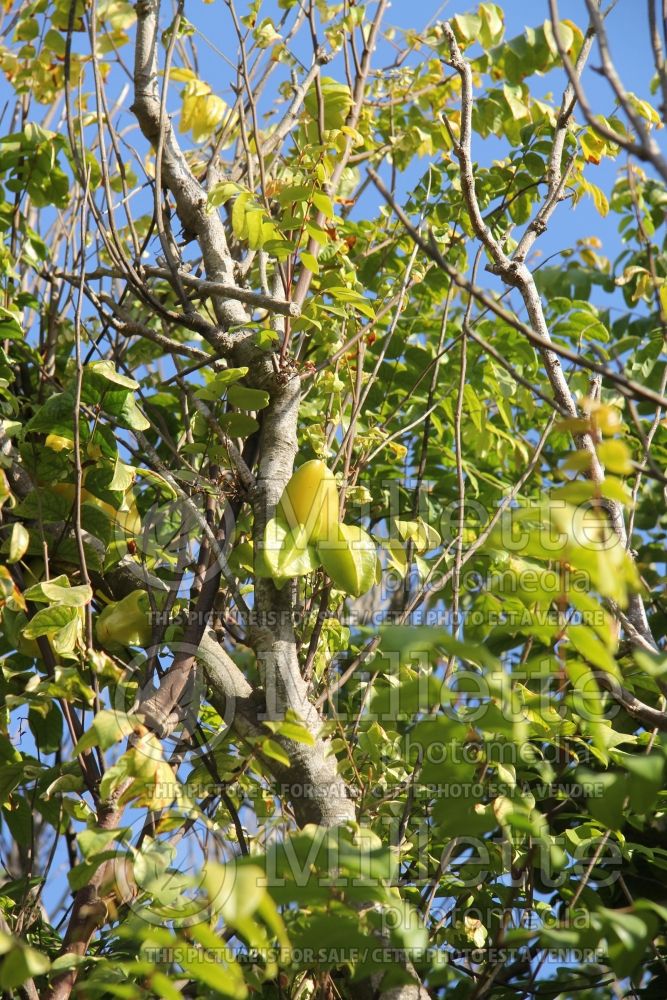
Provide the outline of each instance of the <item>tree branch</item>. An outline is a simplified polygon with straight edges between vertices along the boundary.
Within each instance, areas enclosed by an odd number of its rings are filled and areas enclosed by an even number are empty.
[[[587,0],[587,7],[599,41],[603,75],[607,78],[622,108],[639,137],[640,141],[635,142],[611,128],[598,116],[593,113],[576,70],[573,66],[562,40],[559,27],[560,21],[557,0],[549,0],[549,6],[554,38],[564,67],[584,116],[592,129],[604,139],[616,145],[645,162],[650,162],[663,179],[667,181],[667,161],[640,118],[633,110],[610,57],[603,21],[599,11],[599,3],[595,4]]]

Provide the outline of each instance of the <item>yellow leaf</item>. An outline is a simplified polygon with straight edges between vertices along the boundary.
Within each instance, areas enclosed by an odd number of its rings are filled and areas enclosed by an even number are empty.
[[[667,321],[667,284],[662,284],[659,289],[659,295],[661,310],[661,319],[663,322]]]
[[[607,470],[613,473],[622,475],[632,472],[633,468],[630,452],[628,448],[622,441],[616,440],[610,440],[600,444],[597,449],[598,457]]]
[[[397,458],[402,460],[406,456],[407,452],[407,447],[394,441],[388,442],[388,446]]]
[[[609,210],[609,203],[607,198],[603,191],[596,185],[590,182],[581,174],[579,178],[580,184],[583,190],[590,195],[598,212],[603,217],[607,217]],[[599,163],[599,159],[590,159],[588,162]],[[582,138],[582,146],[584,145]]]
[[[15,522],[12,527],[10,539],[8,562],[11,564],[20,561],[26,553],[29,543],[29,534],[25,527],[19,522]]]
[[[584,156],[587,162],[595,165],[599,164],[603,156],[608,154],[608,144],[591,129],[585,129],[581,134],[579,138]]]
[[[69,438],[56,434],[48,434],[45,440],[45,446],[51,450],[58,452],[65,450],[72,450],[74,446],[74,442]]]
[[[179,128],[181,132],[192,131],[194,141],[198,142],[208,138],[229,114],[229,108],[221,98],[211,93],[211,87],[202,80],[194,79],[188,82],[183,92],[183,101]]]
[[[184,82],[188,83],[197,80],[196,74],[191,70],[184,67],[173,67],[170,72],[170,79],[177,82]]]

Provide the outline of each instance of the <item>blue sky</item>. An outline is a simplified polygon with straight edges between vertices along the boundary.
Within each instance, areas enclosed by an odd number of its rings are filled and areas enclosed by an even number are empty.
[[[651,97],[649,87],[653,69],[645,4],[639,0],[620,0],[608,17],[607,24],[612,54],[626,88],[645,98]],[[614,219],[602,220],[589,199],[584,197],[574,212],[563,204],[555,215],[549,232],[539,240],[539,249],[545,256],[572,245],[576,239],[594,235],[603,240],[603,252],[613,260],[622,248]],[[419,28],[433,17],[441,19],[476,9],[477,3],[467,3],[463,0],[425,0],[393,0],[386,21],[407,28]],[[523,32],[525,27],[535,27],[550,17],[548,0],[501,0],[506,22],[506,38],[511,38]],[[603,113],[611,113],[614,106],[613,96],[608,85],[594,69],[600,62],[595,47],[583,80],[593,108]],[[590,180],[608,192],[626,159],[622,156],[616,161],[604,161],[598,166],[589,166],[588,175]],[[533,94],[539,99],[551,94],[558,100],[562,91],[564,79],[562,74],[550,74],[546,77],[534,76],[528,81]],[[562,19],[571,19],[584,30],[588,22],[585,0],[560,0],[558,7]],[[479,139],[474,139],[476,159],[484,161],[484,152]]]
[[[227,6],[221,1],[186,0],[185,15],[196,29],[193,41],[198,51],[199,73],[228,104],[234,100],[231,86],[234,81],[237,56],[237,41]],[[612,53],[625,85],[640,96],[650,97],[649,85],[653,70],[645,3],[641,0],[618,0],[607,21]],[[585,197],[574,212],[568,204],[560,206],[546,235],[540,239],[537,249],[543,258],[573,245],[577,239],[595,235],[602,240],[604,254],[614,260],[623,248],[613,219],[600,219],[589,197]],[[477,0],[392,0],[383,25],[420,31],[430,22],[476,10]],[[516,36],[527,26],[536,27],[549,17],[548,0],[506,0],[499,4],[505,12],[507,39]],[[584,77],[584,83],[594,108],[602,113],[611,113],[615,105],[608,84],[593,69],[599,61],[595,48]],[[622,155],[616,162],[604,161],[598,166],[590,165],[587,171],[588,178],[609,193],[618,170],[623,167],[625,159]],[[553,73],[544,77],[534,76],[527,81],[536,97],[543,98],[551,94],[558,103],[564,83],[563,73]],[[585,0],[559,0],[560,17],[573,19],[583,29],[588,21]],[[474,158],[483,164],[506,152],[506,147],[491,139],[483,143],[475,137],[473,150]],[[419,180],[428,165],[426,159],[413,164],[399,179],[399,193],[407,193]],[[131,98],[129,93],[123,103],[121,124],[130,128],[125,137],[143,150],[143,143],[130,110]],[[279,69],[272,77],[259,106],[265,111],[276,103],[278,83],[288,74]],[[180,107],[181,84],[172,81],[167,105],[176,121]],[[372,187],[367,192],[360,207],[364,213],[374,214],[382,201]],[[377,68],[393,60],[394,51],[382,40],[372,63]],[[296,50],[308,63],[312,53],[307,26],[297,39]],[[270,16],[278,18],[277,0],[263,0],[258,13],[259,19]],[[115,69],[112,73],[111,99],[128,80]],[[325,70],[326,74],[344,79],[342,61],[339,57]],[[248,12],[251,0],[235,0],[239,17]],[[163,6],[163,27],[168,27],[172,6],[166,2]],[[132,65],[131,42],[121,50],[125,63]],[[143,193],[131,202],[136,213],[144,200]],[[86,39],[78,34],[73,46],[87,48]],[[8,88],[0,83],[0,99],[7,95]],[[193,144],[189,134],[182,139],[186,147]],[[375,7],[375,0],[367,4],[370,17]],[[424,57],[418,52],[411,57],[413,63]],[[41,115],[42,108],[32,107],[35,117]],[[395,43],[400,44],[400,32]]]
[[[643,97],[650,97],[649,85],[653,70],[645,4],[639,0],[618,0],[607,21],[612,53],[626,87]],[[231,70],[216,52],[222,52],[235,63],[235,38],[225,6],[220,3],[207,4],[192,0],[186,7],[186,14],[198,30],[194,40],[199,50],[201,74],[221,96],[231,101]],[[613,219],[601,219],[587,196],[573,212],[568,204],[559,208],[546,235],[541,238],[536,249],[542,258],[572,246],[577,239],[595,235],[603,241],[602,253],[614,260],[623,248]],[[420,31],[430,22],[476,10],[478,3],[463,0],[392,0],[383,25]],[[521,34],[525,26],[536,27],[549,18],[549,0],[508,0],[499,3],[505,14],[507,39]],[[585,87],[595,109],[608,114],[615,108],[609,85],[593,69],[600,62],[595,48],[584,76]],[[588,167],[588,178],[609,193],[619,169],[626,163],[622,155],[616,162],[608,161]],[[564,83],[564,74],[553,73],[544,77],[534,76],[527,82],[537,98],[546,98],[550,93],[558,103]],[[573,20],[584,30],[588,22],[585,0],[559,0],[560,18]],[[401,177],[398,191],[407,192],[418,182],[428,163],[423,160],[413,164]],[[493,138],[484,144],[476,137],[473,150],[476,159],[483,164],[498,155],[501,148]],[[382,199],[370,188],[360,205],[364,213],[374,213]],[[390,61],[394,54],[386,42],[380,42],[373,63],[376,68]],[[278,71],[263,98],[261,104],[265,110],[276,96]],[[295,49],[309,61],[311,43],[306,31]],[[265,0],[259,11],[259,18],[276,15],[276,0]],[[324,72],[342,79],[344,72],[336,59]],[[174,86],[169,106],[177,111],[179,87]],[[239,16],[248,9],[247,0],[236,0]],[[370,17],[376,5],[370,1],[368,8]],[[417,52],[411,59],[415,62],[423,57]],[[472,48],[471,55],[479,52]]]

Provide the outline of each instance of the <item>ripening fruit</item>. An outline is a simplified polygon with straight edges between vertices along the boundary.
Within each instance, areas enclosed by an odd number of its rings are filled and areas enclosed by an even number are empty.
[[[348,86],[329,77],[321,77],[320,82],[320,90],[323,106],[324,130],[339,129],[344,125],[352,106],[352,95]],[[317,86],[313,84],[305,96],[304,103],[308,115],[317,123],[319,115],[319,99]]]
[[[352,525],[338,524],[338,538],[336,542],[324,541],[318,545],[317,554],[335,587],[357,598],[370,589],[375,582],[377,558],[375,545],[372,539],[362,528]]]
[[[287,579],[308,574],[318,568],[318,563],[314,545],[308,542],[305,528],[298,525],[291,530],[281,518],[273,518],[267,523],[263,540],[257,551],[255,570],[258,577],[270,577],[279,590]]]
[[[131,535],[137,535],[141,533],[141,519],[134,499],[130,490],[126,495],[126,500],[129,510],[118,510],[108,503],[95,496],[84,487],[81,492],[82,503],[88,503],[101,510],[124,531]],[[53,491],[63,496],[69,501],[73,503],[75,498],[75,485],[66,483],[56,483],[51,487]]]
[[[97,641],[103,646],[118,644],[125,646],[146,646],[150,644],[152,636],[152,629],[149,616],[150,606],[148,595],[145,591],[135,590],[118,602],[114,602],[105,607],[97,620],[95,629]]]
[[[291,529],[302,525],[306,530],[305,534],[308,542],[319,542],[325,540],[336,541],[339,515],[339,495],[334,475],[321,460],[308,461],[294,473],[285,488],[278,506],[278,512]]]
[[[58,434],[51,433],[46,436],[45,443],[46,447],[56,452],[60,452],[65,450],[69,451],[74,449],[74,443],[72,439]]]
[[[23,631],[28,624],[28,617],[23,611],[15,612],[5,606],[3,613],[3,637],[7,643],[17,649],[19,653],[31,659],[42,659],[42,653],[36,640],[25,637]]]

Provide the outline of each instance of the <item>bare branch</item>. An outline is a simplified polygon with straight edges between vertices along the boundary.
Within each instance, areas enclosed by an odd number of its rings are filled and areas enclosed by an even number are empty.
[[[495,264],[493,272],[498,274],[505,283],[518,289],[528,314],[532,331],[539,337],[542,344],[540,352],[555,399],[575,418],[577,414],[577,408],[551,340],[540,297],[532,273],[524,263],[509,260],[482,220],[475,190],[471,150],[471,128],[473,97],[471,68],[462,56],[451,25],[444,23],[443,29],[450,48],[451,62],[461,77],[462,84],[461,137],[455,149],[461,168],[462,191],[475,232],[486,248]],[[585,474],[595,483],[602,484],[606,475],[597,455],[596,444],[590,433],[575,435],[575,442],[578,448],[587,452],[590,464]],[[636,631],[655,647],[642,599],[638,593],[630,598],[627,616]],[[627,535],[622,506],[616,501],[606,499],[600,502],[607,512],[612,526],[622,545],[627,546]],[[573,75],[572,80],[575,91],[577,77]],[[592,2],[587,0],[593,19]],[[596,32],[600,28],[595,20]]]
[[[202,296],[209,295],[232,299],[257,309],[265,309],[270,312],[285,316],[298,317],[302,314],[300,307],[296,302],[287,302],[281,299],[232,284],[206,280],[179,270],[178,275],[180,281],[185,285],[195,288]],[[146,267],[145,271],[147,275],[166,278],[171,277],[167,269],[156,267]]]
[[[554,37],[562,61],[579,104],[588,124],[604,139],[618,146],[639,159],[651,163],[663,179],[667,180],[667,162],[648,130],[630,104],[627,93],[623,87],[610,57],[603,20],[600,14],[598,1],[587,0],[587,5],[599,42],[602,61],[602,71],[610,83],[623,110],[640,138],[639,142],[634,141],[612,129],[598,116],[593,113],[580,80],[565,48],[560,31],[560,20],[557,0],[548,0]]]
[[[402,208],[393,197],[378,175],[374,171],[370,171],[373,182],[412,238],[416,241],[424,253],[440,267],[459,288],[470,292],[477,301],[492,313],[525,336],[536,347],[549,349],[555,355],[603,376],[607,380],[617,385],[624,395],[647,400],[662,407],[667,406],[667,398],[651,389],[609,368],[591,360],[539,334],[479,287],[474,285],[444,258],[434,240],[426,240],[412,224]],[[558,403],[564,412],[573,415],[565,400],[565,404]]]

